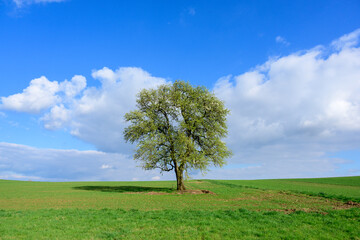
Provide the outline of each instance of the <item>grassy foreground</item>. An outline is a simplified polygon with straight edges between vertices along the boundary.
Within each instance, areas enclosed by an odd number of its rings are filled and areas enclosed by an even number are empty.
[[[188,181],[186,184],[189,189],[207,189],[215,194],[178,194],[174,191],[175,181],[146,182],[82,182],[64,183],[30,182],[0,180],[0,239],[280,239],[360,239],[360,210],[358,202],[360,202],[360,177],[345,178],[269,180],[244,181],[240,180],[223,181],[217,180]]]

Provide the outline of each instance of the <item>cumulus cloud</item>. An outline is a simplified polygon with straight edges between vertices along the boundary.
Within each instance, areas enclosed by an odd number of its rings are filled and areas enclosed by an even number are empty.
[[[54,82],[49,81],[46,77],[42,76],[42,77],[35,79],[31,80],[30,85],[20,93],[8,96],[9,97],[1,97],[2,104],[0,106],[4,109],[13,110],[21,112],[34,113],[38,113],[43,110],[48,108],[56,103],[60,99],[55,95],[59,90],[59,86],[58,82],[54,81]]]
[[[44,113],[41,119],[46,129],[53,130],[64,128],[68,130],[72,135],[94,145],[100,150],[110,152],[129,152],[129,146],[124,144],[123,135],[123,130],[125,125],[124,118],[125,113],[135,109],[137,93],[144,88],[154,88],[159,85],[167,82],[164,78],[155,77],[140,68],[130,67],[126,67],[120,68],[114,71],[105,67],[102,69],[92,71],[92,77],[101,82],[101,87],[86,87],[86,80],[84,76],[76,75],[70,81],[66,80],[62,82],[50,81],[45,77],[38,78],[31,81],[29,86],[20,93],[1,98],[2,102],[0,108],[14,111],[32,113]]]
[[[75,75],[71,80],[71,81],[66,80],[60,84],[60,90],[62,90],[67,98],[72,98],[79,94],[86,86],[86,78],[83,76],[79,75]]]
[[[98,88],[92,87],[85,89],[80,98],[74,100],[65,106],[60,104],[53,107],[43,118],[44,126],[49,129],[53,129],[65,127],[69,130],[71,134],[85,141],[94,144],[99,150],[110,152],[129,152],[129,146],[124,144],[123,135],[123,130],[125,125],[124,118],[125,113],[135,109],[136,100],[136,96],[139,91],[144,88],[153,88],[161,84],[166,83],[165,79],[154,77],[140,68],[127,67],[118,69],[114,71],[105,67],[99,70],[93,71],[92,76],[103,84]]]
[[[55,115],[52,117],[56,123],[51,125],[56,125],[55,126],[59,125],[59,117],[65,120],[64,117],[65,111],[63,104],[66,103],[71,103],[75,98],[86,86],[86,78],[80,75],[75,75],[70,81],[66,80],[59,84],[57,81],[49,81],[45,76],[31,80],[29,86],[22,91],[24,92],[11,95],[7,97],[1,97],[1,101],[0,108],[10,110],[35,114],[47,110],[51,107],[53,108],[50,113],[50,115]],[[51,118],[47,113],[44,119]],[[62,114],[59,114],[61,110]],[[64,109],[62,112],[61,109]]]
[[[231,147],[236,154],[232,161],[246,163],[257,162],[267,170],[270,163],[282,159],[279,165],[288,171],[310,172],[314,169],[318,170],[322,168],[328,171],[335,171],[334,159],[326,159],[326,153],[358,148],[360,138],[360,48],[355,46],[355,36],[359,37],[359,29],[333,42],[342,42],[336,46],[343,46],[330,54],[327,47],[317,48],[303,52],[296,53],[276,59],[272,59],[250,71],[237,76],[227,76],[219,79],[214,88],[216,95],[223,99],[231,112],[228,123],[229,127],[229,136],[228,141]],[[281,158],[278,154],[279,148],[286,158]],[[303,165],[311,168],[307,170],[299,167]],[[262,152],[263,148],[267,148],[267,153]],[[263,160],[256,160],[260,156]]]
[[[0,179],[32,180],[39,181],[104,181],[115,180],[124,181],[132,179],[134,176],[139,180],[149,180],[159,175],[159,171],[145,171],[140,168],[136,167],[136,163],[128,156],[116,153],[106,153],[98,151],[59,150],[57,149],[42,149],[30,147],[22,145],[7,143],[0,143]],[[163,176],[167,179],[174,179],[171,173]]]
[[[344,49],[331,55],[326,58],[322,57],[322,51],[318,49],[308,51],[304,53],[297,53],[271,60],[251,71],[234,77],[229,76],[219,79],[215,86],[214,91],[226,104],[232,111],[229,122],[232,132],[242,133],[240,137],[231,134],[232,141],[238,142],[242,145],[273,143],[278,140],[318,141],[322,139],[338,138],[341,134],[347,134],[342,140],[346,140],[348,136],[360,130],[360,48],[353,47]]]
[[[50,112],[45,114],[41,119],[44,123],[44,127],[47,129],[52,130],[58,129],[64,126],[64,124],[71,120],[71,111],[65,108],[63,104],[59,104],[61,105],[57,105],[51,108]]]

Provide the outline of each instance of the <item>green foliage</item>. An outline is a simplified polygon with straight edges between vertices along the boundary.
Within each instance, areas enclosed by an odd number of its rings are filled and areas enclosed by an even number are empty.
[[[218,99],[214,94],[209,92],[205,87],[194,87],[183,81],[177,81],[170,85],[163,85],[155,89],[144,89],[139,93],[137,101],[137,110],[130,112],[125,115],[125,120],[131,123],[125,130],[124,135],[125,139],[132,143],[137,142],[136,153],[134,159],[141,161],[143,169],[153,169],[158,168],[162,171],[175,171],[177,178],[182,178],[182,173],[191,169],[198,169],[202,171],[206,171],[209,165],[221,166],[225,163],[225,159],[231,155],[225,144],[221,139],[225,137],[227,133],[226,118],[229,112],[225,107],[223,102]]]

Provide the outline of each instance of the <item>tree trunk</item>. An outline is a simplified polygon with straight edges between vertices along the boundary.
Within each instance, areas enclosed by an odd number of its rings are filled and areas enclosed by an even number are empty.
[[[178,191],[182,191],[186,190],[184,183],[183,174],[183,170],[181,170],[177,168],[175,170],[177,182],[177,189]]]

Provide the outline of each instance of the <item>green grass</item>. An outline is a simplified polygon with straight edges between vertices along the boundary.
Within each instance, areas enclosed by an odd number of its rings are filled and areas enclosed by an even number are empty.
[[[298,179],[289,179],[287,180],[302,182],[316,183],[325,184],[330,184],[347,186],[351,186],[360,187],[360,178],[359,176],[356,176],[352,177],[346,177],[320,178],[316,178]]]
[[[351,201],[360,202],[360,177],[358,176],[356,177],[349,177],[329,178],[307,179],[283,179],[261,180],[245,180],[215,181],[216,183],[221,184],[230,184],[234,185],[233,187],[239,186],[240,187],[248,187],[262,189],[267,189],[285,191],[289,191],[298,193],[302,193],[315,196],[319,196],[341,200],[346,201]]]
[[[1,222],[0,229],[0,235],[2,239],[130,239],[257,239],[350,239],[356,239],[360,234],[359,227],[360,211],[356,209],[332,212],[326,215],[315,213],[296,212],[292,214],[285,214],[277,212],[263,212],[249,211],[245,209],[231,210],[201,211],[165,210],[144,212],[136,210],[127,211],[116,209],[110,209],[96,210],[62,209],[56,210],[0,211]]]
[[[346,178],[261,180],[248,181],[238,180],[214,180],[188,181],[186,184],[189,189],[208,189],[216,194],[176,194],[174,181],[142,182],[75,182],[57,183],[12,181],[0,180],[0,239],[201,239],[360,239],[360,208],[346,204],[347,199],[358,199],[360,190],[360,177]]]

